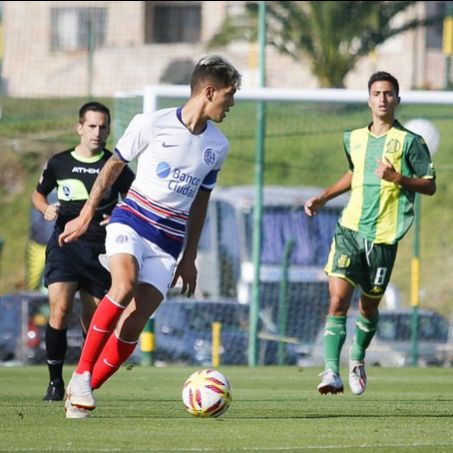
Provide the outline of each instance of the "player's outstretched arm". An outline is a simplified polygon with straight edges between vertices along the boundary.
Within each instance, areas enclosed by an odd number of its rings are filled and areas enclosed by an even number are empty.
[[[322,208],[327,201],[323,199],[321,195],[320,196],[316,196],[311,198],[305,203],[304,208],[306,215],[311,216],[309,217],[316,215],[318,210]]]
[[[114,154],[106,163],[99,174],[93,186],[89,197],[78,217],[66,223],[64,231],[60,234],[58,239],[60,246],[76,240],[86,232],[98,206],[104,195],[107,189],[111,187],[123,169],[126,163]]]
[[[317,212],[320,209],[330,200],[346,192],[351,189],[352,173],[347,171],[337,182],[330,186],[323,192],[319,195],[311,198],[305,203],[304,208],[305,213],[309,216],[314,216]]]

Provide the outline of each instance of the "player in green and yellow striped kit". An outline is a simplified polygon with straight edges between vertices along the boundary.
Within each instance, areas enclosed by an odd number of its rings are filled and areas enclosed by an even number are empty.
[[[358,396],[366,390],[366,375],[364,366],[365,352],[376,330],[378,319],[378,306],[389,282],[396,255],[398,241],[403,237],[410,227],[414,218],[413,204],[416,192],[433,196],[436,190],[435,174],[428,149],[423,138],[404,128],[395,118],[395,111],[400,102],[398,81],[391,75],[385,72],[376,72],[368,81],[369,103],[373,120],[369,126],[345,132],[344,144],[349,170],[335,183],[318,196],[311,198],[305,205],[305,213],[311,217],[330,200],[350,190],[350,199],[342,214],[337,226],[326,268],[329,279],[330,304],[324,334],[325,368],[318,389],[321,394],[344,392],[339,372],[340,353],[346,337],[346,318],[354,288],[359,284],[361,291],[355,337],[350,351],[349,384],[352,392]]]

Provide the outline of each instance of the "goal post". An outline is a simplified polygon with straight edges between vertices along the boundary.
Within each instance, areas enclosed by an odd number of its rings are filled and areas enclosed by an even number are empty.
[[[318,102],[341,103],[355,103],[366,102],[368,95],[367,90],[337,89],[295,89],[273,88],[242,88],[235,95],[236,100],[260,101],[271,102]],[[190,87],[177,85],[155,85],[145,87],[143,94],[143,112],[150,112],[155,111],[158,107],[158,98],[188,98],[190,95]],[[439,91],[401,91],[400,96],[405,104],[410,104],[453,105],[453,92]]]

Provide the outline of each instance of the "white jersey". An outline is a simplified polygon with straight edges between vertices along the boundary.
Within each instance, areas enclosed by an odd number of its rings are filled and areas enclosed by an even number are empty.
[[[199,189],[210,190],[214,188],[218,173],[226,157],[228,150],[228,140],[210,121],[202,133],[195,135],[189,131],[182,121],[180,108],[170,108],[147,114],[139,114],[134,117],[118,143],[115,151],[126,163],[138,156],[136,177],[125,199],[119,203],[113,213],[110,222],[126,223],[145,238],[155,243],[164,250],[176,258],[180,253],[185,233],[185,228],[191,205]]]

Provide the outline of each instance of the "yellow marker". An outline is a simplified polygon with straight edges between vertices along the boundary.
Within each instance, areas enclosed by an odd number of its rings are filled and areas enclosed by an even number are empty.
[[[155,340],[154,318],[150,318],[147,323],[142,333],[140,338],[141,358],[141,365],[154,365],[154,354],[156,345]]]
[[[141,336],[141,351],[144,352],[153,352],[155,349],[155,337],[153,333],[147,332],[143,332]]]
[[[445,17],[443,24],[443,49],[442,49],[444,54],[449,56],[453,54],[453,17],[447,16],[449,17]]]
[[[414,308],[419,305],[419,293],[420,271],[420,259],[417,257],[413,257],[411,263],[411,304]]]
[[[219,322],[213,322],[212,325],[212,366],[217,368],[220,364],[220,359],[221,337],[221,323]]]

